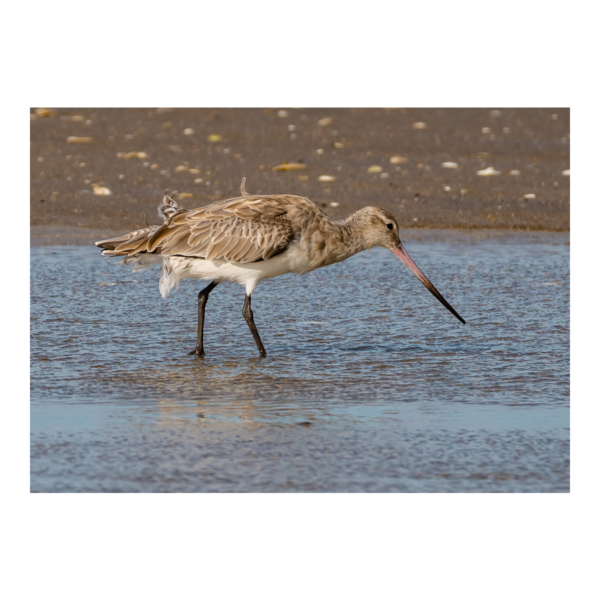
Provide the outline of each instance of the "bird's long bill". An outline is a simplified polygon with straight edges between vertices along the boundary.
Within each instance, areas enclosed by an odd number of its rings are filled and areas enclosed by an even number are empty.
[[[410,269],[433,295],[458,319],[464,324],[466,324],[464,320],[444,298],[430,281],[423,273],[416,264],[410,257],[400,242],[396,248],[390,249],[394,254],[403,261],[406,266]]]

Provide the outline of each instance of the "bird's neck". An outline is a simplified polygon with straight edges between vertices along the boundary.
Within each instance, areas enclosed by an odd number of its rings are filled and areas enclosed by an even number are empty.
[[[298,248],[306,253],[302,260],[302,272],[306,272],[348,259],[355,254],[371,247],[364,237],[365,215],[358,211],[346,219],[335,221],[323,213],[309,223],[307,228],[302,234],[302,240]]]
[[[334,262],[345,260],[357,253],[370,248],[363,235],[362,220],[359,210],[343,220],[333,222],[336,229],[336,237],[339,242],[336,246],[335,253]]]

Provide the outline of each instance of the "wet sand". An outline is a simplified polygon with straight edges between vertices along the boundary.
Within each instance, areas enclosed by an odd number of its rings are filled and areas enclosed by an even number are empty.
[[[238,194],[241,177],[247,177],[247,188],[254,193],[295,193],[317,201],[333,217],[340,218],[365,205],[377,205],[396,215],[403,228],[505,229],[531,231],[569,231],[569,177],[561,173],[569,168],[569,109],[386,109],[285,109],[286,117],[277,109],[56,109],[48,116],[31,118],[31,219],[33,244],[89,243],[95,239],[131,230],[143,224],[143,212],[151,223],[159,223],[156,209],[165,188],[184,194],[179,200],[183,206],[199,206]],[[302,170],[276,171],[272,168],[287,162],[306,165]],[[476,173],[491,167],[500,174],[482,177]],[[111,195],[96,195],[94,188],[110,189]],[[332,181],[318,181],[323,175],[336,178]],[[455,163],[457,168],[442,167],[447,162]],[[425,123],[425,128],[414,128],[415,123]]]

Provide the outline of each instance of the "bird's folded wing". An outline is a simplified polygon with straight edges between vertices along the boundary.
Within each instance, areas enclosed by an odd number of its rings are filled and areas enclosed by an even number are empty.
[[[294,225],[323,212],[311,202],[301,197],[284,195],[260,196],[245,195],[241,197],[216,202],[208,206],[174,213],[163,225],[136,231],[123,237],[102,242],[111,254],[157,253],[167,256],[177,255],[209,259],[223,259],[231,262],[248,263],[267,259],[285,250],[294,238]]]
[[[157,251],[164,255],[176,255],[203,258],[208,260],[221,259],[238,263],[248,263],[267,259],[285,250],[294,236],[290,223],[285,219],[241,219],[237,217],[229,217],[224,219],[189,219],[176,223],[158,234],[152,242],[150,251]]]

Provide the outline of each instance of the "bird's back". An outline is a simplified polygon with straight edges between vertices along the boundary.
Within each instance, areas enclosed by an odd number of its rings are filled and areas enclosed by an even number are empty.
[[[175,193],[165,195],[158,211],[164,221],[162,225],[146,227],[116,238],[96,242],[106,256],[131,256],[143,254],[166,256],[181,256],[212,260],[221,259],[238,263],[249,263],[268,259],[286,250],[293,241],[297,241],[317,223],[329,219],[315,203],[306,198],[293,195],[251,195],[246,192],[243,180],[240,197],[218,201],[203,207],[188,209],[179,206],[173,197]]]

